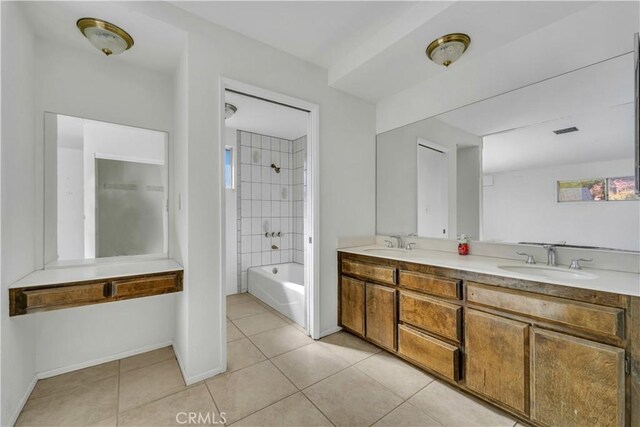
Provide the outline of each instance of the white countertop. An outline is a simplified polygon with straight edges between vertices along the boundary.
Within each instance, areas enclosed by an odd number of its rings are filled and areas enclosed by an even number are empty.
[[[570,278],[559,279],[535,275],[512,272],[501,269],[499,266],[528,266],[523,262],[509,259],[472,255],[461,256],[456,253],[416,248],[410,251],[402,250],[392,250],[383,254],[368,251],[368,249],[387,249],[382,246],[358,246],[360,247],[342,248],[338,251],[349,253],[415,263],[504,277],[519,279],[583,289],[640,297],[640,274],[590,268],[584,268],[580,271],[597,276],[589,279],[585,278],[578,279]],[[552,269],[563,271],[570,271],[567,266],[559,266]],[[541,268],[552,268],[542,264],[535,265]]]
[[[85,281],[115,277],[119,277],[159,273],[167,271],[183,270],[183,267],[173,259],[160,259],[158,260],[86,265],[71,267],[37,270],[10,285],[10,289],[36,286]]]

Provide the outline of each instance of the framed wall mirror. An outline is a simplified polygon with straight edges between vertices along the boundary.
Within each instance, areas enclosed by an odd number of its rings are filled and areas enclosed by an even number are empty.
[[[87,263],[124,257],[166,257],[168,252],[168,135],[164,132],[126,126],[45,112],[45,145],[44,258],[45,268]]]
[[[635,192],[635,160],[637,122],[634,84],[637,64],[632,52],[378,135],[376,143],[377,153],[377,234],[416,234],[422,237],[455,238],[463,233],[475,240],[510,243],[554,243],[632,251],[640,251],[640,200]],[[445,156],[431,151],[432,161],[421,162],[420,141],[426,141],[440,147]]]

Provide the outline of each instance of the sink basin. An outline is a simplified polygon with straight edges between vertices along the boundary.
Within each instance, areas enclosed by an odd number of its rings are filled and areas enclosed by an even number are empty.
[[[578,270],[560,269],[561,268],[530,266],[498,266],[498,268],[502,270],[520,274],[559,279],[589,280],[597,278],[597,276],[593,274]]]
[[[374,254],[385,255],[396,256],[400,254],[406,253],[409,252],[405,249],[393,248],[370,248],[366,249],[363,249],[364,252],[368,252]]]

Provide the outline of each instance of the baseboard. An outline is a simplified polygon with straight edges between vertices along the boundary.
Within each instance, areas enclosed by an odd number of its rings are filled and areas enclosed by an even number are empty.
[[[113,355],[91,360],[68,366],[54,369],[37,373],[37,379],[42,379],[66,373],[112,361],[158,349],[172,345],[174,341],[168,341],[159,343],[129,351],[124,352]]]
[[[186,385],[188,386],[198,382],[212,377],[222,373],[226,371],[226,369],[220,368],[215,368],[206,372],[192,376],[188,375],[184,366],[180,353],[176,351],[174,346],[174,352],[176,355],[179,367]]]
[[[336,326],[334,327],[320,332],[320,338],[333,334],[342,330],[343,329],[339,326]]]
[[[34,375],[34,376],[25,393],[21,399],[10,421],[9,426],[14,426],[27,401],[33,390],[38,380],[38,374]]]

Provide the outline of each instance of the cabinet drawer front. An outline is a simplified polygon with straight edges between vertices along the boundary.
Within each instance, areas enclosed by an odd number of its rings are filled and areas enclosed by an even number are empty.
[[[343,276],[342,275],[340,287],[340,321],[341,325],[364,337],[365,329],[364,323],[365,319],[365,283],[362,281]]]
[[[532,328],[531,343],[531,419],[543,425],[552,426],[623,426],[625,422],[625,390],[624,353],[623,349],[537,328]]]
[[[461,334],[461,319],[462,307],[432,298],[409,292],[400,291],[400,320],[404,322],[451,340],[456,342],[460,342]]]
[[[123,299],[129,297],[136,297],[146,295],[155,295],[173,292],[180,291],[178,277],[174,274],[157,276],[126,280],[115,280],[112,282],[113,288],[113,297]]]
[[[451,345],[421,333],[403,325],[398,325],[398,352],[420,366],[430,369],[452,380],[457,381],[459,377],[459,351],[457,347]]]
[[[342,260],[342,273],[352,275],[361,278],[394,285],[396,284],[396,269],[391,267],[381,266],[357,262],[349,260]]]
[[[467,283],[467,301],[476,303],[514,313],[531,317],[609,337],[624,338],[624,310],[615,308],[574,301],[553,297],[529,294],[523,292],[500,290],[475,283]]]
[[[410,289],[430,294],[436,296],[449,299],[461,299],[461,280],[443,278],[414,272],[404,271],[401,270],[399,274],[399,282],[400,286]]]
[[[108,299],[106,289],[107,282],[101,282],[84,285],[66,286],[24,291],[24,297],[26,312],[32,312],[52,307],[81,305],[98,302]]]

